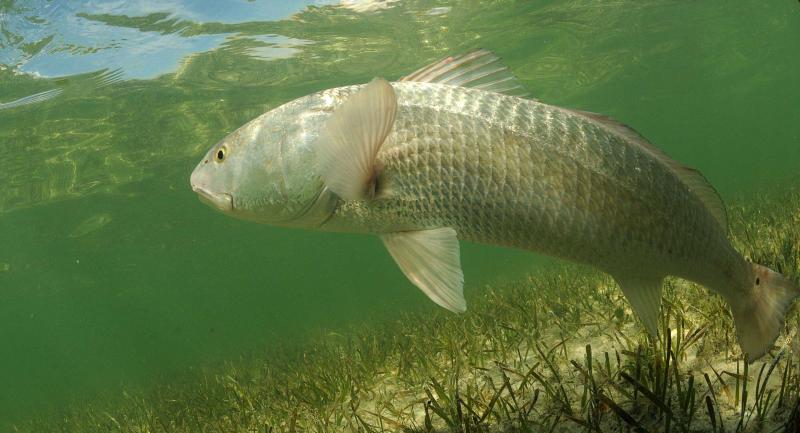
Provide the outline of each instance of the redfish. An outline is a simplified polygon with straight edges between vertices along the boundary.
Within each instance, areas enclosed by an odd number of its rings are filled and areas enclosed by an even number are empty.
[[[191,175],[192,188],[208,203],[230,215],[267,224],[320,230],[377,234],[405,275],[436,303],[457,313],[466,310],[458,239],[534,251],[593,266],[613,276],[650,335],[656,336],[663,278],[672,275],[696,282],[721,295],[731,307],[740,346],[753,361],[771,348],[783,325],[785,312],[800,292],[787,278],[762,266],[748,262],[729,243],[725,208],[718,194],[698,171],[673,160],[632,129],[603,115],[549,105],[524,96],[524,89],[491,52],[482,50],[458,57],[445,59],[391,83],[379,78],[367,84],[327,89],[286,103],[249,122],[212,147]]]

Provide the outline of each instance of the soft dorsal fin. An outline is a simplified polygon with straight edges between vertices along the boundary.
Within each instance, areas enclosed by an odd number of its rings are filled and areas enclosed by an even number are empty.
[[[589,118],[597,123],[623,137],[642,148],[672,169],[679,178],[703,203],[718,223],[727,231],[727,213],[723,202],[719,194],[703,175],[696,169],[684,165],[670,157],[651,143],[634,129],[618,121],[607,116],[595,113],[577,110],[569,110]]]
[[[336,108],[321,131],[317,144],[320,175],[326,186],[340,197],[347,200],[358,200],[372,197],[377,174],[376,155],[392,128],[397,110],[396,96],[391,85],[382,78],[375,78],[345,101],[342,105]]]
[[[448,57],[420,69],[403,77],[398,81],[407,81],[437,83],[472,88],[514,96],[526,97],[528,92],[502,63],[499,57],[487,50],[481,49],[456,57]]]

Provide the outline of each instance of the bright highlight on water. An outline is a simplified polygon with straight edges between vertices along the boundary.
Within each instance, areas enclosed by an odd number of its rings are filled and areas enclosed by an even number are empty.
[[[726,210],[716,191],[699,172],[673,160],[632,129],[603,115],[558,107],[518,95],[525,92],[494,54],[481,50],[458,57],[450,57],[412,73],[393,83],[377,78],[368,84],[334,88],[296,99],[258,117],[213,146],[191,175],[191,187],[209,204],[230,215],[267,224],[333,231],[377,234],[408,279],[438,304],[457,313],[466,310],[458,239],[531,250],[594,266],[612,275],[651,336],[656,338],[663,277],[675,275],[701,284],[723,296],[733,313],[739,343],[751,361],[765,355],[781,330],[787,309],[800,292],[788,279],[765,267],[747,262],[729,243]]]

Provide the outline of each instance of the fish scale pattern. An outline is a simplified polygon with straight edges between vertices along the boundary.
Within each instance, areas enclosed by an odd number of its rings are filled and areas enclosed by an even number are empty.
[[[453,227],[461,239],[527,249],[594,265],[610,272],[629,274],[645,267],[649,272],[698,278],[694,274],[708,272],[709,260],[716,270],[739,266],[742,258],[731,248],[725,234],[702,203],[668,167],[643,150],[594,121],[574,112],[534,101],[470,89],[424,83],[394,83],[399,107],[393,130],[378,155],[380,170],[377,200],[340,204],[336,218],[373,233],[443,227]]]

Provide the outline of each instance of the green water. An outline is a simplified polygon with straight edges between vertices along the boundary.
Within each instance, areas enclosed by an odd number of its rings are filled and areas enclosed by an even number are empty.
[[[404,278],[375,237],[276,229],[230,219],[201,204],[188,186],[188,174],[208,147],[246,121],[289,100],[328,87],[365,82],[377,75],[393,79],[443,56],[482,47],[495,51],[536,97],[550,103],[605,113],[632,125],[675,158],[696,167],[729,199],[759,192],[797,174],[800,155],[800,5],[796,2],[574,1],[386,1],[368,10],[312,2],[233,2],[223,7],[209,1],[120,2],[0,1],[0,426],[99,395],[113,394],[277,344],[291,344],[311,332],[355,322],[388,320],[410,310],[439,311]],[[464,244],[463,259],[468,293],[480,291],[485,284],[514,278],[546,262],[532,254]],[[31,101],[21,98],[49,91]]]

